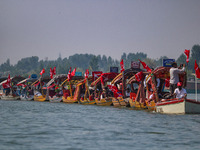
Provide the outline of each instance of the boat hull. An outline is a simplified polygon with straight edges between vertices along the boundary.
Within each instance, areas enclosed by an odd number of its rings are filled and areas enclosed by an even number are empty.
[[[74,98],[69,96],[68,96],[66,99],[63,95],[62,97],[62,101],[65,103],[78,103],[77,98],[75,101]]]
[[[39,96],[34,95],[34,101],[42,101],[40,102],[46,101],[46,96],[41,95]]]
[[[155,107],[156,107],[156,112],[160,113],[173,114],[199,114],[200,112],[200,102],[194,100],[186,99],[187,100],[182,99],[180,100],[174,100],[161,102],[157,103]]]
[[[96,104],[95,100],[91,100],[91,101],[87,99],[88,100],[81,100],[80,99],[79,104],[86,105],[92,105]]]
[[[49,95],[49,101],[52,102],[61,102],[62,100],[62,96],[60,97],[55,96],[51,97]]]
[[[29,96],[25,95],[20,95],[20,100],[25,101],[29,101],[34,100],[34,96],[32,95]]]
[[[6,95],[2,95],[1,98],[3,100],[20,100],[20,96],[7,95],[6,97]]]
[[[112,97],[108,97],[110,98],[105,98],[98,100],[99,99],[95,99],[96,105],[103,106],[111,106],[113,104],[112,99]]]

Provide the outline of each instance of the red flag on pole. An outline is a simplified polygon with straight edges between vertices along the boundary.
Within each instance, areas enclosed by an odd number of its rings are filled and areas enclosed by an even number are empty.
[[[186,50],[186,48],[184,52],[187,57],[186,61],[188,64],[189,60],[190,50]]]
[[[54,67],[52,71],[53,71],[53,75],[56,75],[56,67]]]
[[[89,75],[89,71],[90,70],[86,69],[85,74],[85,79],[87,79]]]
[[[143,68],[147,70],[147,72],[151,72],[151,69],[147,66],[145,62],[142,62],[139,58],[139,60],[141,63],[142,64]]]
[[[194,65],[195,73],[197,78],[200,78],[200,69],[197,63],[196,64],[196,59],[195,61],[195,67]]]
[[[124,70],[124,67],[123,58],[120,63],[121,68],[121,72],[125,71]]]
[[[45,70],[44,67],[40,73],[41,77],[44,72],[45,74]]]
[[[143,76],[143,72],[141,72],[143,71],[139,72],[136,74],[135,75],[136,80],[139,82],[142,80]]]
[[[76,67],[72,72],[71,75],[71,77],[75,76],[76,71]]]
[[[71,67],[70,67],[67,78],[68,78],[68,81],[72,80],[71,79]]]
[[[50,76],[52,80],[53,77],[53,71],[50,67]]]
[[[11,88],[10,82],[11,84],[10,74],[9,74],[6,82],[2,84],[3,88]]]

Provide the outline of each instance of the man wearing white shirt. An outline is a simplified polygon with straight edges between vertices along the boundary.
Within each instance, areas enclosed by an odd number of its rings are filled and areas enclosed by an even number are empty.
[[[177,63],[175,62],[173,63],[172,64],[172,68],[170,68],[170,93],[173,94],[175,89],[177,88],[177,84],[179,81],[179,74],[183,73],[185,70],[185,64],[183,64],[183,68],[181,69],[177,68]]]
[[[175,89],[174,94],[176,97],[176,98],[181,99],[182,98],[186,98],[187,94],[186,90],[183,88],[182,87],[182,83],[180,82],[177,83],[177,88]]]

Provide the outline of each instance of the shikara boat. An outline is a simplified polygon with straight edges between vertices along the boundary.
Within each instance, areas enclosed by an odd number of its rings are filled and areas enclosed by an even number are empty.
[[[109,90],[108,86],[107,88],[108,82],[110,82],[119,74],[117,73],[112,72],[108,73],[102,73],[100,77],[91,83],[91,87],[94,87],[95,91],[95,99],[96,105],[105,106],[109,106],[113,104],[112,99],[113,101],[113,95],[111,90]]]
[[[53,77],[54,78],[50,80],[47,84],[47,93],[46,98],[51,102],[61,102],[62,100],[63,95],[63,91],[64,87],[60,85],[62,84],[61,83],[67,79],[67,74],[59,74],[61,75],[57,75]]]
[[[95,104],[95,100],[93,94],[94,91],[89,89],[89,83],[91,83],[92,79],[92,77],[87,78],[89,79],[84,79],[80,81],[76,84],[75,95],[76,93],[75,97],[76,97],[79,104],[88,105],[93,105]]]
[[[173,98],[167,90],[166,92],[167,87],[166,86],[165,79],[168,79],[170,75],[169,74],[170,67],[160,67],[152,71],[152,72],[149,77],[150,78],[152,79],[151,85],[154,95],[155,93],[155,98],[152,103],[147,103],[147,107],[160,113],[175,114],[179,114],[196,113],[200,113],[200,102],[199,102],[195,100],[185,98],[181,99]],[[179,75],[179,80],[183,83],[183,87],[187,86],[186,85],[186,72],[183,73]],[[161,80],[160,84],[160,88],[156,88],[156,85],[155,78],[159,78]],[[163,89],[165,90],[160,90]]]
[[[116,92],[116,95],[115,93],[112,101],[113,101],[113,106],[117,107],[120,106],[129,106],[129,102],[131,87],[127,87],[126,81],[136,74],[137,73],[144,70],[141,69],[139,68],[132,68],[128,69],[122,72],[112,80],[111,84],[115,86],[110,89],[113,89],[114,88]],[[121,87],[121,89],[118,88]]]
[[[17,86],[20,87],[20,93],[19,91],[20,95],[20,100],[22,100],[29,101],[34,100],[34,94],[33,90],[31,86],[31,84],[37,80],[37,78],[35,78],[29,77],[31,78],[27,78],[17,83]]]
[[[52,79],[48,76],[44,77],[41,77],[31,85],[31,86],[35,88],[34,91],[34,101],[48,101],[48,99],[46,97],[47,89],[46,84]]]
[[[146,99],[144,84],[144,77],[141,79],[142,80],[138,82],[136,79],[136,74],[130,78],[127,82],[127,84],[130,84],[131,86],[131,91],[129,101],[130,107],[135,108],[141,109],[145,109],[147,108],[146,105],[145,101]],[[143,74],[144,76],[149,73],[147,72],[143,72]]]
[[[78,96],[77,92],[79,91],[75,91],[76,87],[75,87],[77,83],[81,80],[83,80],[83,76],[73,76],[71,80],[69,82],[67,78],[61,85],[63,86],[68,88],[67,89],[65,88],[63,91],[62,101],[66,103],[78,103],[77,94]]]
[[[4,87],[4,83],[7,83],[7,79],[1,82],[0,85],[1,87],[2,85],[3,91],[1,95],[1,99],[8,100],[20,100],[20,96],[18,91],[17,86],[16,84],[20,81],[26,78],[20,76],[16,76],[11,78],[9,76],[10,83],[10,87]]]

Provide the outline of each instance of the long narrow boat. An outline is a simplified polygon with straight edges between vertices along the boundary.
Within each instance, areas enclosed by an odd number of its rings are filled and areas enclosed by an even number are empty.
[[[94,87],[95,89],[95,101],[96,105],[105,106],[109,106],[113,104],[112,102],[113,98],[113,97],[114,96],[110,95],[111,91],[110,92],[107,86],[109,81],[110,83],[118,74],[119,73],[111,72],[109,73],[102,73],[100,77],[91,83],[91,87]],[[105,96],[106,97],[101,97],[102,92]]]
[[[48,76],[44,77],[41,77],[35,82],[30,86],[35,87],[34,92],[34,101],[39,101],[43,102],[44,101],[48,101],[48,99],[46,97],[47,89],[46,84],[52,79]]]
[[[170,100],[161,101],[157,103],[156,104],[156,112],[160,113],[173,114],[199,114],[200,112],[200,102],[195,100],[189,99],[168,99]]]
[[[6,83],[8,79],[5,80],[0,83],[0,87],[1,85],[3,88],[3,91],[1,95],[1,99],[8,100],[20,100],[20,96],[17,90],[17,86],[16,84],[20,81],[26,78],[19,76],[17,76],[10,78],[10,75],[9,77],[10,83],[10,87],[6,87],[5,89],[3,86],[5,82]]]
[[[166,87],[165,79],[168,79],[170,75],[169,76],[169,71],[170,67],[160,67],[151,72],[149,79],[150,77],[152,82],[150,82],[153,92],[154,95],[155,93],[155,98],[151,103],[147,103],[147,107],[151,110],[153,110],[160,113],[175,114],[179,114],[196,113],[200,113],[200,102],[190,99],[181,99],[171,98],[169,97],[170,93],[162,90],[164,89],[165,91]],[[180,81],[183,83],[183,87],[187,86],[186,85],[186,72],[185,72],[179,75],[179,77]],[[161,80],[160,84],[160,88],[156,88],[156,85],[155,78],[159,78]]]
[[[31,84],[37,80],[37,76],[34,74],[32,75],[31,76],[31,77],[25,79],[17,83],[17,86],[21,89],[20,92],[20,100],[27,101],[35,100],[34,99],[34,93],[32,87],[31,89]]]
[[[111,84],[115,86],[116,87],[115,90],[116,91],[115,95],[112,101],[113,101],[113,105],[116,107],[123,106],[127,106],[129,105],[129,101],[131,86],[127,87],[126,81],[136,74],[137,73],[141,71],[143,71],[143,70],[137,67],[138,68],[131,68],[126,70],[122,72],[112,80]],[[121,90],[121,94],[118,94],[120,90]],[[121,87],[121,89],[117,88],[120,87]]]
[[[81,76],[73,76],[71,80],[69,82],[67,78],[61,85],[68,88],[64,90],[63,91],[62,101],[66,103],[78,103],[77,96],[78,95],[77,92],[79,91],[74,90],[77,88],[75,87],[78,82],[84,78]]]
[[[94,94],[89,90],[89,86],[88,82],[91,83],[92,79],[92,77],[87,78],[89,79],[84,79],[80,81],[76,84],[76,88],[75,92],[76,91],[75,93],[78,95],[76,97],[79,104],[88,105],[92,105],[96,104],[95,101],[95,100],[92,95]],[[92,91],[93,93],[93,90]]]
[[[131,90],[132,88],[130,95],[129,101],[130,107],[141,109],[146,109],[147,107],[145,102],[146,98],[145,92],[144,81],[144,77],[141,78],[141,81],[137,81],[136,79],[136,75],[138,74],[136,74],[130,78],[126,83],[131,85]],[[142,76],[144,76],[150,73],[147,72],[144,72],[140,71],[142,72]]]
[[[67,74],[59,74],[61,75],[57,75],[53,77],[54,78],[50,80],[47,84],[47,93],[46,98],[51,102],[61,102],[62,100],[63,95],[63,91],[64,87],[62,86],[61,85],[62,82],[67,79]]]

